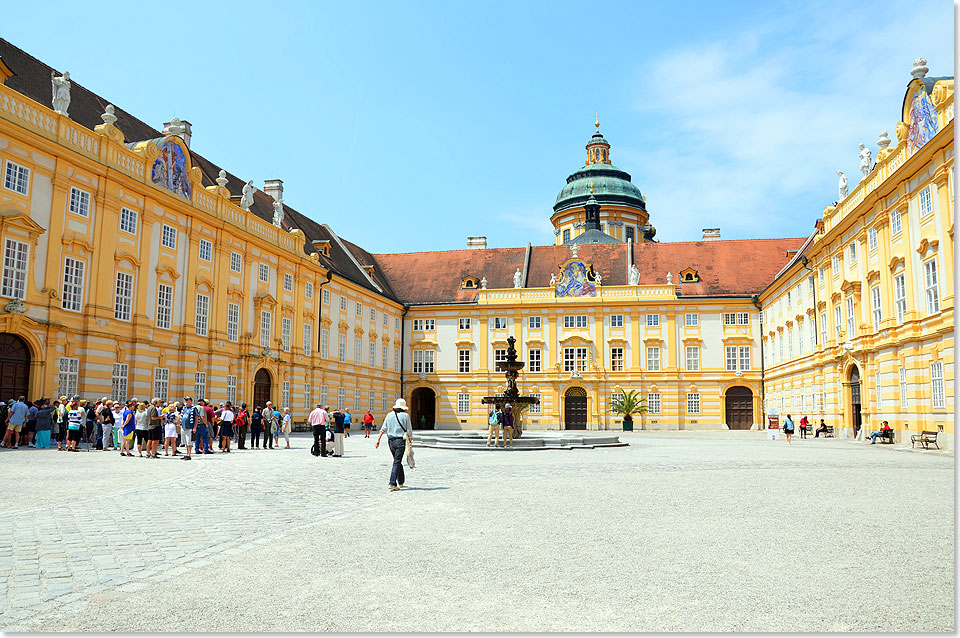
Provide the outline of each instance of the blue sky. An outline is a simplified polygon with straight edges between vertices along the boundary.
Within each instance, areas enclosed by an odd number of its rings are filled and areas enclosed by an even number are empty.
[[[931,75],[954,75],[953,6],[949,1],[869,2],[356,2],[188,3],[157,9],[104,0],[93,5],[46,3],[43,12],[24,2],[5,6],[0,35],[157,128],[175,114],[193,123],[193,149],[261,188],[265,179],[283,178],[287,203],[375,253],[463,248],[468,235],[487,235],[490,247],[553,243],[549,215],[566,176],[582,165],[596,110],[615,165],[629,172],[643,193],[660,241],[697,240],[703,227],[720,227],[725,238],[806,236],[823,208],[837,199],[837,168],[858,183],[858,142],[875,149],[880,130],[893,135],[913,59],[926,56]]]

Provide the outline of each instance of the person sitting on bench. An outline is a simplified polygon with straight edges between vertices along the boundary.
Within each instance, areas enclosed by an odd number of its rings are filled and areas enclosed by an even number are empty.
[[[815,438],[818,438],[821,433],[826,433],[828,429],[823,419],[821,419],[821,421],[820,426],[816,429],[815,434]]]
[[[892,431],[888,424],[887,420],[884,420],[880,431],[876,431],[872,433],[869,437],[871,440],[871,445],[876,444],[876,438],[889,436],[887,433]]]

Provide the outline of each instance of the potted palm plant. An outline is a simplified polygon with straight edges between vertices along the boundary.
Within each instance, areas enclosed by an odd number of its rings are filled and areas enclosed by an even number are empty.
[[[617,414],[623,415],[623,431],[633,431],[633,421],[632,416],[635,414],[643,414],[647,410],[645,398],[642,398],[639,392],[635,390],[622,391],[612,402],[611,407],[612,411]]]

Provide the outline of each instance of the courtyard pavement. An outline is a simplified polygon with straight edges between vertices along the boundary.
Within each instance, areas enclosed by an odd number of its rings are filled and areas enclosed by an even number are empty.
[[[125,458],[106,452],[59,453],[54,450],[0,450],[0,479],[6,488],[0,508],[0,631],[514,631],[954,631],[954,455],[839,440],[767,441],[763,432],[623,433],[629,448],[498,453],[419,449],[402,492],[387,491],[389,453],[361,435],[346,440],[346,458],[313,458],[306,435],[294,436],[294,450],[243,451],[191,460]]]

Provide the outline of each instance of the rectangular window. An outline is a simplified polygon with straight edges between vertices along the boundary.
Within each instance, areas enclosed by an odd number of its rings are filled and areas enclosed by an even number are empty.
[[[394,319],[395,325],[395,330],[399,330],[400,328],[400,319],[399,317],[395,317]]]
[[[84,280],[85,262],[68,257],[65,260],[63,281],[62,304],[63,309],[77,312],[81,311],[82,305]]]
[[[902,324],[904,320],[907,306],[906,300],[905,279],[905,275],[901,273],[894,276],[895,300],[895,304],[896,316],[898,324]]]
[[[784,337],[781,332],[779,339],[777,340],[778,346],[779,361],[782,362],[785,360],[784,355]]]
[[[382,314],[383,324],[384,327],[387,327],[389,322],[389,318],[387,314],[385,313],[380,313]]]
[[[814,294],[815,285],[814,280],[814,275],[809,275],[808,278],[808,295],[811,295],[811,301]]]
[[[240,307],[238,303],[229,302],[227,306],[227,337],[229,342],[238,342],[239,320]]]
[[[121,208],[120,215],[120,230],[127,233],[136,235],[137,230],[137,220],[138,214],[137,212],[127,208]]]
[[[463,373],[469,373],[471,369],[470,355],[471,351],[468,349],[458,349],[458,372]]]
[[[359,337],[355,337],[355,351],[354,362],[359,366],[362,362],[362,339]]]
[[[542,393],[530,393],[530,396],[537,399],[537,403],[530,404],[528,412],[531,414],[542,414]]]
[[[541,349],[537,348],[532,348],[528,350],[528,357],[527,368],[529,372],[542,372],[542,364]]]
[[[901,409],[906,409],[908,406],[907,381],[906,369],[902,367],[898,371],[899,377],[899,383],[900,405]]]
[[[284,352],[291,352],[291,341],[292,323],[290,318],[281,318],[281,334],[282,348]]]
[[[29,247],[26,243],[7,238],[5,245],[2,281],[2,296],[17,299],[25,299],[25,293],[27,273],[29,262]]]
[[[809,349],[811,352],[815,349],[816,343],[816,336],[815,323],[811,315],[811,320],[808,321],[808,327]]]
[[[458,393],[457,410],[459,414],[468,414],[470,409],[470,395],[467,393]]]
[[[883,409],[883,401],[881,380],[881,376],[880,372],[875,372],[875,387],[876,405],[877,409]]]
[[[749,325],[749,313],[745,312],[737,312],[735,313],[723,313],[723,317],[724,325]]]
[[[313,299],[313,292],[314,288],[312,282],[306,282],[304,285],[304,295],[306,299]]]
[[[227,401],[232,404],[236,403],[237,399],[237,375],[227,375]]]
[[[412,329],[415,331],[431,331],[435,329],[435,319],[414,319]]]
[[[528,318],[528,329],[541,329],[541,316],[532,316]]]
[[[375,410],[375,391],[370,390],[368,394],[368,408],[371,413]]]
[[[361,303],[357,302],[355,302],[355,315],[359,317],[362,317],[363,312],[363,308]]]
[[[341,296],[340,301],[340,310],[344,312],[347,310],[347,300],[345,296]]]
[[[876,250],[878,246],[878,234],[876,228],[869,228],[867,233],[868,241],[868,250],[871,251]]]
[[[737,325],[745,326],[749,324],[749,312],[737,312],[736,317]]]
[[[471,329],[471,318],[459,318],[458,324],[459,330],[465,331]]]
[[[788,308],[789,312],[789,308],[792,304],[792,294],[789,290],[786,294],[786,304]]]
[[[572,372],[576,371],[581,372],[586,370],[587,360],[587,348],[583,347],[575,348],[564,348],[564,372]]]
[[[507,318],[503,317],[495,317],[494,320],[494,330],[507,329]]]
[[[326,408],[328,401],[328,386],[324,385],[321,385],[321,389],[320,402]]]
[[[932,190],[930,186],[928,186],[919,192],[919,213],[921,218],[925,217],[933,213],[933,209]]]
[[[424,353],[424,365],[423,363],[425,373],[432,373],[435,371],[434,364],[435,352],[432,350],[425,350]]]
[[[846,298],[845,305],[846,303],[847,331],[847,338],[852,339],[856,334],[855,330],[856,326],[855,315],[855,309],[854,298],[851,296]]]
[[[263,263],[259,263],[258,274],[259,281],[263,283],[268,283],[269,281],[270,268],[268,264]]]
[[[176,249],[177,235],[177,230],[175,227],[164,224],[162,225],[161,242],[161,246],[171,249]]]
[[[302,331],[302,345],[305,356],[310,356],[312,352],[312,323],[304,323]]]
[[[700,350],[699,346],[686,346],[686,369],[689,371],[699,371],[700,355]]]
[[[199,401],[206,398],[205,392],[206,392],[206,372],[196,372],[195,375],[194,400]]]
[[[84,217],[89,217],[90,197],[90,193],[75,187],[71,187],[70,192],[68,210],[72,213]]]
[[[322,292],[322,303],[329,305],[331,300],[331,295],[329,290],[324,289]]]
[[[839,340],[840,336],[839,333],[843,327],[841,305],[834,306],[835,322],[835,329],[837,333],[837,339]]]
[[[115,298],[115,319],[123,321],[131,321],[133,291],[133,274],[118,272],[116,277]]]
[[[60,357],[58,365],[58,392],[59,396],[63,396],[72,397],[78,393],[79,359],[71,357]]]
[[[209,314],[209,296],[201,294],[197,294],[196,299],[196,308],[195,327],[196,331],[199,336],[207,336],[208,332]]]
[[[114,363],[113,367],[111,393],[111,399],[114,401],[125,401],[127,397],[128,377],[128,364],[118,363]]]
[[[655,393],[647,393],[647,407],[650,414],[661,414],[661,396],[659,392]]]
[[[312,395],[312,388],[310,383],[304,383],[304,402],[303,406],[305,410],[310,410],[313,406],[311,405]]]
[[[293,278],[292,274],[288,273],[283,273],[283,289],[286,291],[293,292]]]
[[[944,375],[942,362],[935,362],[931,364],[931,383],[932,405],[933,409],[945,409]]]
[[[900,211],[896,209],[890,212],[891,235],[895,236],[901,232],[901,228],[902,222],[901,215]]]
[[[610,327],[623,328],[623,315],[610,315]]]
[[[750,355],[750,346],[739,346],[738,349],[740,370],[749,370],[751,366],[750,363],[751,356]]]
[[[793,328],[788,326],[787,331],[787,342],[788,358],[792,359],[794,355],[794,349]]]
[[[375,323],[376,319],[376,309],[374,308],[370,308],[370,321]]]
[[[687,393],[687,414],[700,414],[700,393]]]
[[[232,272],[241,273],[242,269],[242,256],[240,253],[233,251],[231,253],[230,268]]]
[[[362,408],[361,406],[362,398],[361,392],[359,388],[355,388],[354,395],[354,403],[353,408],[354,412],[359,413]]]
[[[394,352],[394,369],[396,373],[400,371],[400,350],[395,348],[393,352]]]
[[[168,400],[169,386],[169,369],[167,368],[158,367],[154,369],[153,382],[153,396],[159,398],[164,401]]]
[[[738,363],[737,350],[737,346],[726,346],[725,349],[726,370],[731,371],[736,371]],[[781,341],[781,350],[782,348],[782,339]]]
[[[419,350],[413,350],[412,353],[412,373],[423,373],[423,351]]]
[[[282,381],[281,400],[281,407],[289,407],[290,403],[290,381]]]
[[[388,346],[385,342],[382,348],[382,366],[385,371],[388,366]]]
[[[647,371],[660,371],[660,346],[647,346]]]
[[[853,266],[857,261],[857,242],[852,242],[854,243],[849,244],[848,248],[849,260],[849,266]]]
[[[620,347],[615,347],[611,349],[611,355],[610,359],[611,363],[611,371],[616,372],[624,372],[624,348]]]
[[[387,412],[390,408],[391,403],[390,402],[389,395],[386,391],[381,394],[381,406],[383,412]]]
[[[872,317],[875,331],[879,330],[882,316],[881,313],[881,308],[880,285],[871,288]]]
[[[691,327],[699,325],[699,315],[695,313],[685,313],[685,326]]]
[[[260,324],[260,348],[269,348],[272,334],[272,313],[269,311],[261,310],[260,316],[261,320]]]
[[[825,282],[825,270],[823,267],[819,267],[818,270],[818,283],[822,286]]]
[[[649,327],[656,327],[660,325],[660,314],[646,314],[646,325]]]
[[[832,274],[834,278],[839,277],[840,273],[840,260],[839,256],[833,256],[831,260],[832,266]]]
[[[571,232],[569,229],[565,229],[564,231],[563,229],[563,243],[565,244],[570,241],[571,237]]]
[[[212,242],[205,240],[201,239],[199,243],[199,259],[205,261],[212,261]]]
[[[376,367],[376,342],[371,341],[369,344],[369,364],[371,368]]]
[[[325,328],[321,328],[321,357],[325,359],[329,358],[329,329]]]
[[[635,231],[633,227],[627,226],[625,229],[625,241],[634,241]]]
[[[924,263],[924,277],[928,314],[934,314],[940,311],[938,286],[937,267],[935,258]]]
[[[170,329],[171,325],[173,294],[173,287],[165,284],[158,284],[158,290],[157,313],[157,327],[163,329]]]
[[[821,343],[825,345],[827,338],[827,313],[820,313],[820,335]]]
[[[22,195],[27,195],[29,188],[29,176],[30,170],[11,161],[7,160],[5,169],[4,186],[7,189],[18,193]]]

